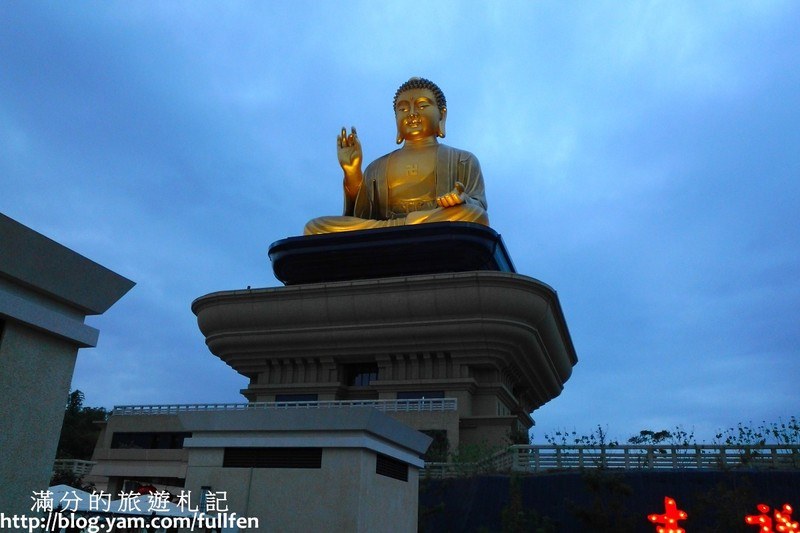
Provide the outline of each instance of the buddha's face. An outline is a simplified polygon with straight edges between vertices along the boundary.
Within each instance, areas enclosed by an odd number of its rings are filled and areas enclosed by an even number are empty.
[[[444,125],[445,113],[439,110],[434,94],[428,89],[410,89],[401,93],[397,99],[395,110],[398,138],[407,141],[413,141],[425,139],[431,137],[435,138],[439,133],[444,131]]]

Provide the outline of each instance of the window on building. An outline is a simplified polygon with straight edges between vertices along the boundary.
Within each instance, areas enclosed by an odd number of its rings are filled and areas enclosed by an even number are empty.
[[[190,438],[192,434],[188,432],[116,432],[112,434],[111,449],[182,449],[185,438]]]
[[[276,402],[311,402],[318,401],[318,394],[276,394],[275,399]]]
[[[445,397],[444,392],[442,391],[402,391],[397,393],[397,399],[440,399]]]
[[[360,363],[358,364],[353,364],[345,365],[345,373],[346,381],[348,386],[367,386],[373,381],[378,380],[378,366],[374,363]]]
[[[223,468],[276,468],[321,469],[322,448],[272,447],[237,447],[224,449]]]

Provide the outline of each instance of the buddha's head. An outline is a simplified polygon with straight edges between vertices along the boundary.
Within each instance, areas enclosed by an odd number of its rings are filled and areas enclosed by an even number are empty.
[[[396,143],[401,144],[404,140],[413,141],[433,137],[445,137],[445,125],[447,109],[445,96],[439,87],[431,81],[423,78],[413,77],[399,87],[394,98],[394,109],[396,117],[397,131]]]

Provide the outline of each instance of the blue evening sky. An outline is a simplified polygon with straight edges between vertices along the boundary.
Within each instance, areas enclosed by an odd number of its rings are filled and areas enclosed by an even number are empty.
[[[760,1],[434,2],[113,2],[0,2],[0,211],[138,283],[135,288],[104,316],[88,319],[101,333],[99,347],[80,351],[73,381],[91,405],[239,402],[246,380],[209,353],[189,307],[193,299],[213,291],[277,285],[265,251],[272,241],[299,234],[306,220],[341,209],[341,176],[333,143],[340,126],[357,126],[367,162],[395,148],[391,100],[397,86],[411,76],[425,76],[439,83],[448,99],[448,144],[475,152],[484,170],[492,227],[502,234],[518,270],[557,289],[580,360],[562,395],[534,413],[536,442],[561,427],[588,434],[599,424],[620,440],[641,430],[683,427],[704,439],[738,422],[778,421],[800,411],[800,2]]]

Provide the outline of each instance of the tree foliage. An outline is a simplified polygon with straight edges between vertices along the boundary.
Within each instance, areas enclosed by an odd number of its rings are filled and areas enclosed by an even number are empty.
[[[777,422],[739,423],[735,426],[717,432],[712,444],[734,446],[756,446],[768,444],[785,445],[800,445],[800,419],[792,414],[785,422],[782,418]],[[698,444],[693,430],[687,430],[679,425],[671,430],[663,429],[657,431],[645,429],[627,439],[627,444],[642,445],[661,445],[688,446]],[[595,430],[588,434],[580,434],[574,430],[560,430],[543,435],[548,444],[556,446],[581,445],[613,447],[619,445],[618,441],[608,439],[608,429],[598,424]]]
[[[697,444],[693,430],[687,432],[682,426],[678,426],[671,431],[665,429],[655,432],[651,430],[641,430],[638,435],[633,436],[628,439],[628,444],[649,445],[665,444],[676,445],[681,445],[685,446]]]
[[[580,435],[575,431],[561,430],[551,434],[545,434],[545,439],[548,444],[556,446],[576,445],[599,446],[607,446],[612,447],[620,444],[615,440],[608,440],[607,429],[598,424],[596,428],[592,433],[585,435]]]
[[[718,444],[745,446],[754,446],[768,444],[789,445],[800,444],[800,421],[793,415],[785,422],[781,419],[777,422],[768,423],[763,420],[760,425],[738,423],[736,427],[731,427],[717,433],[714,440]]]
[[[64,419],[58,446],[57,459],[73,459],[90,460],[101,429],[95,422],[105,421],[109,413],[103,407],[84,407],[84,394],[79,390],[74,390],[69,395],[66,403]]]

